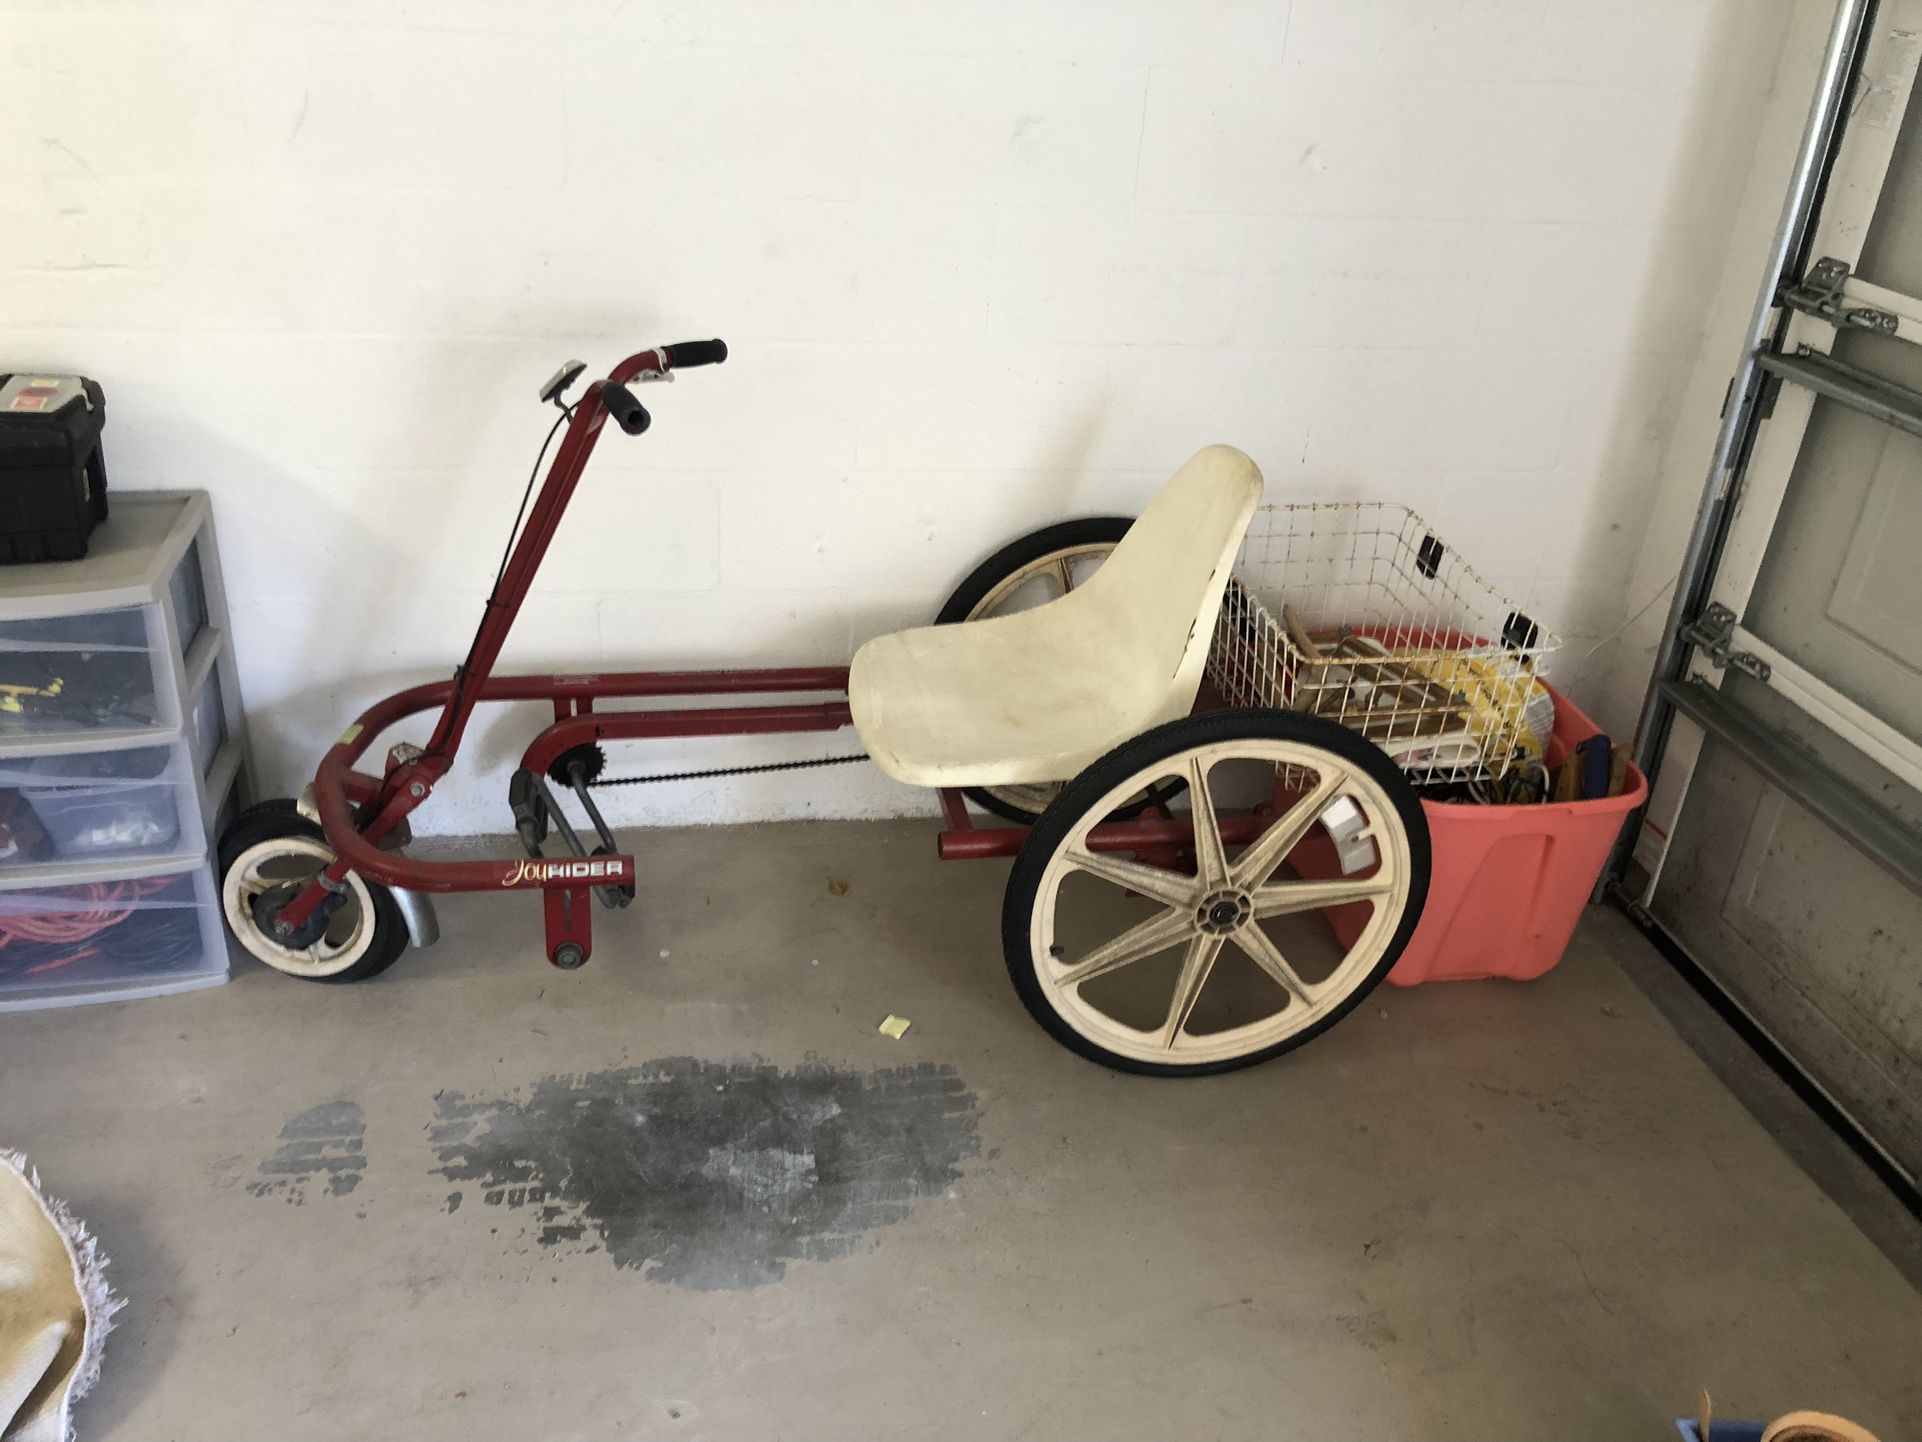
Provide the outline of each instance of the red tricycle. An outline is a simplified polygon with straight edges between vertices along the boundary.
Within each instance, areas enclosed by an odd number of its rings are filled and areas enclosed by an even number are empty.
[[[945,822],[936,847],[942,859],[1014,857],[1003,910],[1004,953],[1017,993],[1035,1019],[1067,1047],[1112,1067],[1155,1074],[1202,1074],[1247,1065],[1304,1043],[1350,1011],[1390,968],[1420,916],[1429,872],[1427,829],[1412,786],[1378,744],[1337,721],[1275,706],[1225,706],[1206,680],[1211,646],[1243,646],[1241,609],[1223,606],[1238,549],[1263,492],[1259,470],[1239,450],[1210,445],[1186,463],[1136,519],[1098,518],[1053,526],[1006,547],[966,580],[934,625],[869,640],[846,666],[514,676],[494,673],[503,643],[607,422],[636,437],[651,425],[635,387],[727,359],[719,340],[661,346],[629,356],[570,405],[564,396],[586,367],[570,362],[541,391],[565,432],[535,495],[544,448],[470,650],[449,678],[408,688],[366,709],[325,754],[304,796],[255,805],[230,824],[218,846],[224,910],[235,936],[250,954],[288,975],[332,983],[368,979],[435,934],[432,894],[507,889],[541,893],[548,961],[573,970],[591,957],[593,906],[624,907],[645,893],[634,856],[619,846],[594,797],[611,742],[856,729],[870,759],[892,778],[939,790]],[[523,854],[480,861],[411,858],[409,820],[450,769],[480,702],[551,702],[554,719],[527,742],[507,798]],[[359,764],[390,728],[426,711],[439,713],[427,739],[389,744],[377,770]],[[1309,839],[1339,859],[1312,872],[1289,859]],[[1337,942],[1326,914],[1348,911],[1353,945]]]

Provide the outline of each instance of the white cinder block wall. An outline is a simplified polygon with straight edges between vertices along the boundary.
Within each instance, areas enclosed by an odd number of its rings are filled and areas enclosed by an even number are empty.
[[[1136,507],[1197,445],[1228,440],[1261,462],[1273,498],[1401,498],[1570,638],[1555,674],[1625,732],[1612,633],[1640,600],[1628,585],[1795,8],[1788,0],[618,0],[259,0],[161,5],[5,0],[0,37],[0,368],[77,369],[108,387],[110,472],[120,488],[198,485],[213,491],[253,731],[270,785],[295,787],[345,720],[378,694],[450,669],[466,642],[547,415],[532,394],[555,363],[577,354],[599,369],[648,342],[724,335],[735,359],[649,396],[657,425],[639,441],[608,433],[506,656],[519,669],[842,660],[876,631],[923,620],[980,555],[1025,529],[1071,515]],[[858,767],[783,778],[621,793],[617,817],[654,820],[903,812],[928,803]],[[423,829],[506,830],[505,768],[540,718],[535,709],[481,727],[475,771],[437,796]],[[846,751],[852,735],[630,751],[617,770]]]

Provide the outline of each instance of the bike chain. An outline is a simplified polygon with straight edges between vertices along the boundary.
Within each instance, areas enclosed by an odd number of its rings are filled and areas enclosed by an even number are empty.
[[[787,761],[736,767],[616,778],[596,779],[587,784],[592,788],[659,783],[794,770],[854,763],[871,759],[866,753],[834,757]]]

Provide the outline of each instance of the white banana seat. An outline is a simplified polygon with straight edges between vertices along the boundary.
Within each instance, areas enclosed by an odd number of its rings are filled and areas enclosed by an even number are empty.
[[[915,629],[873,638],[855,656],[848,685],[854,726],[874,761],[893,778],[924,787],[992,786],[1065,780],[1124,741],[1190,711],[1200,685],[1226,582],[1264,486],[1257,466],[1240,450],[1216,444],[1197,452],[1157,494],[1095,574],[1067,594],[1034,609],[968,623]]]

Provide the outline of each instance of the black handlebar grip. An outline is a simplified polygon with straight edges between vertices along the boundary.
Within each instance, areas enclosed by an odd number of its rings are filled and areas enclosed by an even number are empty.
[[[692,341],[663,346],[662,351],[669,370],[676,370],[721,363],[728,358],[728,348],[725,342],[719,339],[702,341]]]
[[[607,381],[600,390],[600,398],[612,419],[629,435],[639,435],[647,430],[651,422],[649,413],[633,394],[623,385]]]

